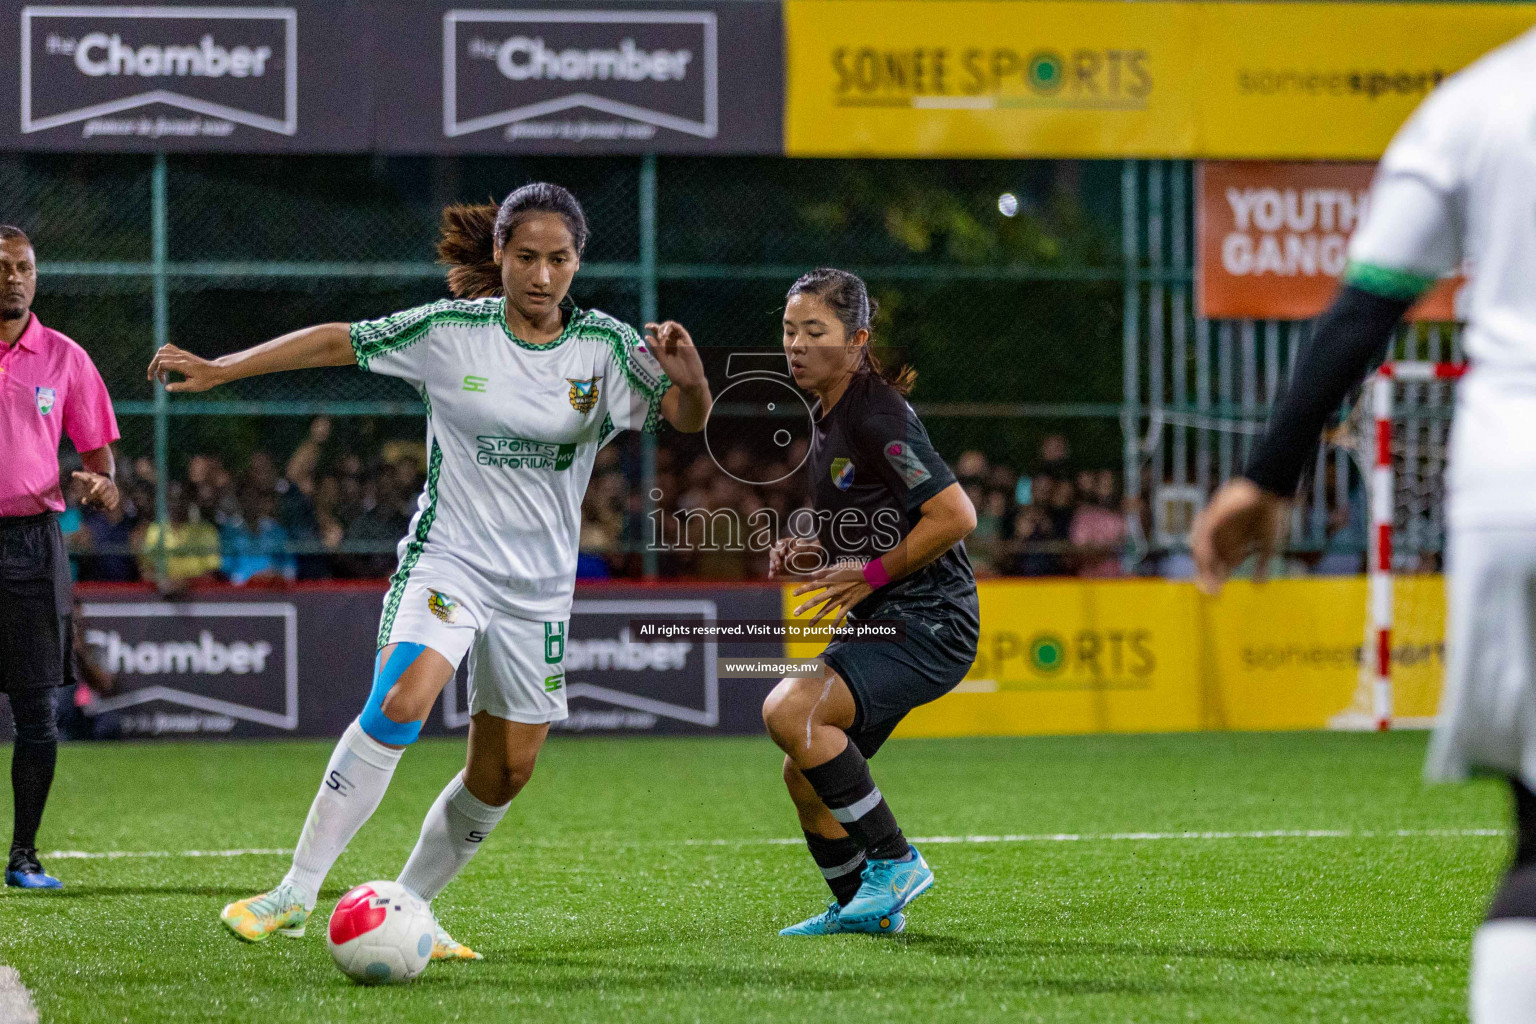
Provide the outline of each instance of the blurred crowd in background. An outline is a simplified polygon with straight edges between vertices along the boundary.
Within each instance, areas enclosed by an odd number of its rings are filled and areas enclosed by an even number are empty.
[[[210,581],[256,586],[320,579],[378,579],[395,571],[395,546],[408,530],[425,479],[426,453],[423,441],[388,440],[363,453],[333,440],[328,418],[311,422],[307,435],[285,459],[258,449],[237,467],[210,453],[189,457],[183,475],[167,483],[168,521],[162,526],[154,517],[156,483],[152,459],[119,453],[120,507],[111,513],[81,509],[72,492],[62,524],[81,581],[153,582],[169,593]],[[754,526],[771,521],[776,537],[792,530],[793,512],[809,504],[799,448],[787,450],[783,465],[757,466],[744,451],[723,453],[719,465],[704,449],[669,443],[657,447],[655,505],[649,510],[640,486],[639,445],[616,443],[599,452],[583,506],[578,577],[590,579],[642,577],[649,547],[663,578],[735,581],[765,578],[767,565],[764,537]],[[1044,436],[1032,466],[1017,467],[991,462],[980,450],[963,451],[950,464],[977,510],[978,524],[966,547],[978,576],[1113,578],[1125,574],[1125,552],[1142,548],[1141,573],[1185,579],[1193,573],[1187,552],[1143,550],[1154,529],[1147,501],[1125,499],[1120,474],[1110,469],[1077,465],[1064,435]],[[1278,568],[1283,573],[1361,571],[1363,539],[1355,537],[1356,503],[1344,502],[1328,524],[1335,550],[1291,557]]]

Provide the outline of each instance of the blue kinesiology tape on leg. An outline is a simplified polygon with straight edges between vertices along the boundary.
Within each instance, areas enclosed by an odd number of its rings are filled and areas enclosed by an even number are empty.
[[[403,642],[396,644],[387,663],[383,663],[382,651],[377,657],[371,693],[359,718],[359,725],[367,735],[381,743],[403,746],[416,742],[421,728],[421,722],[400,723],[388,718],[384,713],[382,705],[387,694],[406,669],[426,649],[424,644]]]

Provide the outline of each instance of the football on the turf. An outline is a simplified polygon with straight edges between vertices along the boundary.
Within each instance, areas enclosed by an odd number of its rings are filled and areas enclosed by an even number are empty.
[[[356,886],[343,896],[330,917],[327,937],[329,949],[339,969],[359,984],[385,984],[409,981],[420,975],[429,962],[433,946],[435,923],[430,907],[397,882],[375,881]]]

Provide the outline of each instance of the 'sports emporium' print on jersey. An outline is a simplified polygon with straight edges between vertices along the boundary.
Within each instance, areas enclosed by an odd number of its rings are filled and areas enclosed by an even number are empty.
[[[574,442],[563,444],[513,437],[502,437],[481,435],[476,438],[480,446],[476,453],[476,461],[479,465],[529,469],[544,469],[560,471],[568,469],[572,463],[577,446]]]

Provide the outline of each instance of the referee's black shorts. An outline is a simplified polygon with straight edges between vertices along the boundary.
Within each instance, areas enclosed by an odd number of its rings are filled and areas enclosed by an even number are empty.
[[[21,517],[0,517],[0,692],[9,694],[63,685],[70,680],[72,589],[67,553],[55,513]]]

